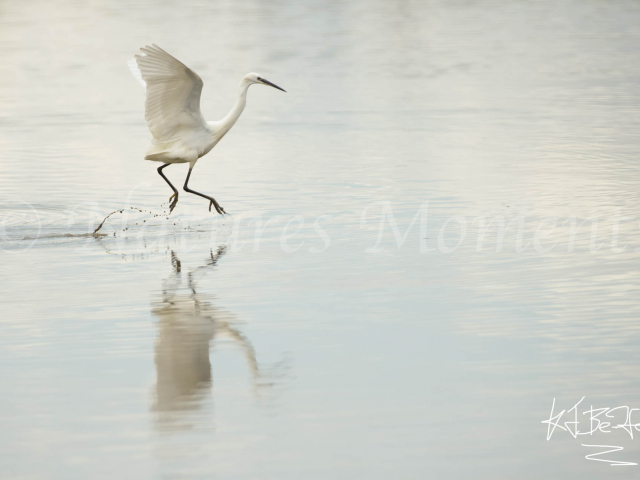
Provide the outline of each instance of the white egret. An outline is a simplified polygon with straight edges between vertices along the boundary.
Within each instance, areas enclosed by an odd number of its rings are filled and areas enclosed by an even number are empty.
[[[214,198],[195,191],[187,186],[193,168],[198,159],[206,154],[217,144],[236,122],[245,107],[248,88],[253,84],[268,85],[280,90],[284,90],[255,73],[248,73],[240,82],[237,101],[231,110],[222,120],[215,122],[207,122],[200,111],[200,100],[203,83],[198,74],[156,45],[140,48],[142,53],[130,60],[128,64],[134,76],[146,89],[145,118],[153,137],[152,143],[144,159],[164,163],[157,170],[174,192],[170,199],[170,214],[178,203],[178,191],[165,176],[162,170],[169,165],[176,163],[189,163],[189,170],[183,187],[185,191],[210,200],[209,212],[212,204],[220,215],[226,213]]]

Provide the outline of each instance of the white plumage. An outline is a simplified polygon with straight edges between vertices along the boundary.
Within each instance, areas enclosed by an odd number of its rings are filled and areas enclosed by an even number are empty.
[[[163,162],[165,164],[157,170],[174,191],[171,212],[177,203],[178,192],[164,175],[162,169],[171,163],[191,163],[184,187],[185,191],[196,194],[210,200],[209,210],[213,204],[219,213],[225,213],[214,199],[189,189],[187,185],[193,167],[198,159],[210,151],[234,125],[246,105],[246,97],[249,86],[255,83],[268,85],[283,91],[283,89],[254,73],[247,74],[241,81],[237,100],[233,108],[225,118],[216,122],[206,122],[200,110],[200,100],[203,82],[197,73],[159,47],[155,44],[141,48],[141,53],[127,63],[134,77],[142,84],[146,91],[145,118],[153,137],[152,143],[144,159]]]
[[[193,162],[210,150],[209,144],[213,143],[214,132],[202,116],[200,109],[200,99],[203,83],[200,77],[193,71],[159,47],[154,46],[141,48],[142,54],[136,56],[131,67],[135,77],[142,80],[146,88],[145,118],[154,139],[145,159],[173,163]]]

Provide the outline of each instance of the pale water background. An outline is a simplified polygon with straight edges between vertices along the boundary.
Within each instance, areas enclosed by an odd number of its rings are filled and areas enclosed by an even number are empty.
[[[582,407],[640,406],[640,269],[640,3],[631,1],[391,2],[224,1],[218,2],[24,1],[0,1],[0,199],[2,238],[0,289],[0,477],[10,479],[212,479],[637,478],[640,466],[616,466],[585,460],[590,444],[625,446],[607,458],[640,463],[640,447],[623,431],[574,438],[558,429],[547,443],[545,424],[553,398],[566,410],[586,395]],[[150,137],[143,119],[143,92],[125,66],[138,47],[155,42],[197,71],[205,82],[201,107],[207,120],[222,118],[234,102],[237,83],[246,72],[257,71],[289,92],[252,86],[246,111],[232,131],[194,170],[191,187],[214,196],[232,216],[209,214],[206,200],[184,193],[169,220],[162,216],[170,190],[143,156]],[[109,212],[125,207],[104,225],[101,238],[86,237]],[[180,187],[187,167],[171,166],[165,172]],[[387,221],[380,234],[381,213],[393,211],[400,242]],[[479,250],[479,217],[494,221]],[[571,234],[570,220],[599,219],[595,237],[589,220]],[[501,245],[496,241],[500,217],[511,224]],[[402,240],[421,204],[428,215],[422,232],[420,216]]]

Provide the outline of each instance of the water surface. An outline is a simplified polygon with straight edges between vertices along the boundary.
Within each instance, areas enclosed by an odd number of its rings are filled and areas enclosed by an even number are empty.
[[[548,442],[546,424],[554,397],[557,409],[569,409],[582,398],[580,431],[588,431],[588,407],[640,406],[638,382],[640,219],[638,7],[637,2],[160,2],[8,2],[0,4],[0,211],[1,224],[0,331],[0,470],[3,478],[167,478],[307,479],[540,478],[636,478],[638,466],[617,466],[584,459],[595,450],[582,444],[624,446],[603,458],[640,463],[640,447],[622,428],[576,438],[558,428]],[[137,48],[154,41],[198,72],[205,82],[201,106],[206,119],[221,119],[233,104],[237,83],[246,72],[257,71],[289,92],[252,86],[244,115],[231,132],[194,170],[191,187],[214,196],[231,216],[213,216],[201,198],[183,194],[175,211],[167,218],[170,190],[143,156],[150,137],[143,118],[143,93],[125,65]],[[164,170],[178,186],[187,173],[184,164]],[[122,209],[105,223],[98,237],[89,235],[110,212]]]

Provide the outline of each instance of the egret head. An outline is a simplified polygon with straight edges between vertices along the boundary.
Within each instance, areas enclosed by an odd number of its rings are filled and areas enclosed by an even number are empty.
[[[260,84],[267,85],[280,90],[284,92],[286,92],[285,90],[269,81],[260,75],[256,73],[250,73],[245,76],[246,80],[252,84]]]

